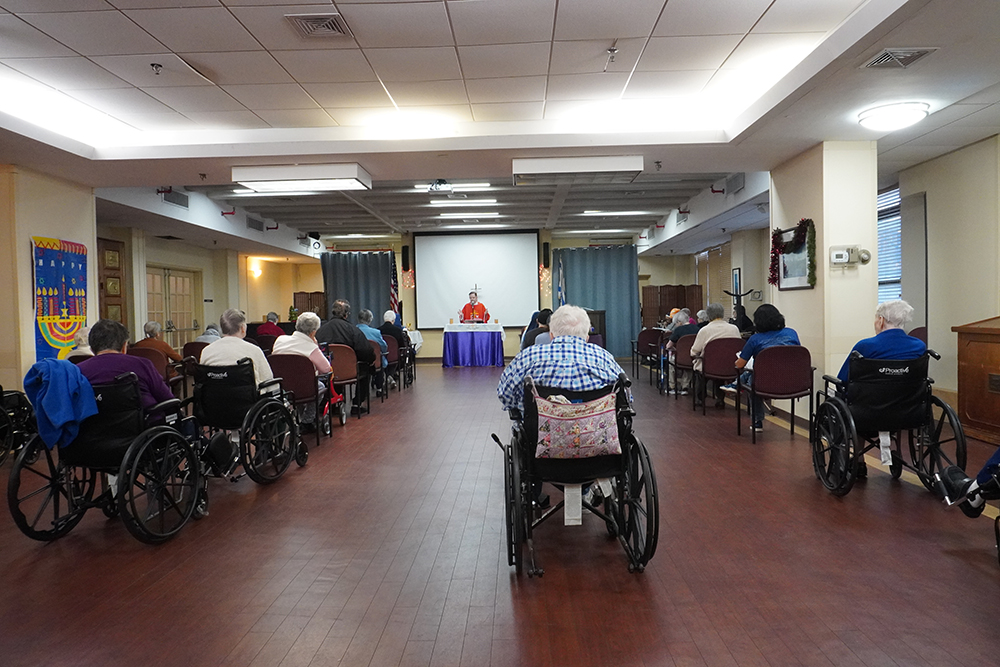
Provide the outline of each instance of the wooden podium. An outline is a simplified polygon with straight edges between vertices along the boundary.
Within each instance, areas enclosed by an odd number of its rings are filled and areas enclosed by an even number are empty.
[[[958,386],[959,398],[958,413],[962,426],[968,435],[1000,446],[1000,316],[952,328],[958,335]]]

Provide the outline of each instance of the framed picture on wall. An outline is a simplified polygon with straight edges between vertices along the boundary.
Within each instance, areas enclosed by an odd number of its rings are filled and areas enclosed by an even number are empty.
[[[741,268],[737,267],[732,269],[732,279],[731,292],[734,294],[742,294],[741,285]],[[733,296],[733,302],[735,306],[737,297]]]
[[[121,284],[119,278],[107,278],[105,283],[106,289],[107,294],[117,296],[121,295]]]
[[[802,243],[800,247],[791,252],[786,251],[778,256],[778,290],[810,289],[808,278],[810,259],[808,255],[806,243]],[[781,242],[787,244],[793,240],[796,230],[792,228],[781,233]]]

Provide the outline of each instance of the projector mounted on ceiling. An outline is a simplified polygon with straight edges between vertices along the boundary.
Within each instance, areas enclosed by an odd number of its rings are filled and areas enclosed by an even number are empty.
[[[643,155],[627,155],[621,156],[534,158],[516,158],[512,160],[513,185],[541,185],[557,183],[590,183],[597,184],[620,183],[630,183],[643,171],[644,165]]]

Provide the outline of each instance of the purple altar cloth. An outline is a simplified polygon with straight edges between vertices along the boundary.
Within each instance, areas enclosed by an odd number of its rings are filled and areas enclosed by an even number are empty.
[[[444,332],[442,359],[442,365],[446,368],[457,366],[504,366],[504,353],[502,335],[500,331],[488,332],[470,331],[468,332]]]

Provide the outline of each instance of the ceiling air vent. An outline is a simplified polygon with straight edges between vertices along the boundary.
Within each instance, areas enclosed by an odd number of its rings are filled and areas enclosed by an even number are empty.
[[[263,220],[258,219],[247,216],[246,221],[247,228],[257,231],[262,232],[264,231],[264,224]]]
[[[162,193],[162,199],[166,202],[187,209],[189,208],[189,196],[171,189],[169,191]]]
[[[726,179],[725,186],[725,192],[728,196],[734,194],[744,189],[745,185],[745,173],[740,172],[731,175]]]
[[[862,66],[862,68],[886,68],[897,69],[906,68],[937,49],[932,48],[888,48],[878,54]]]
[[[172,235],[157,235],[156,238],[167,240],[175,241],[176,240],[182,240],[181,237],[177,237]]]
[[[302,37],[307,38],[321,38],[352,37],[352,34],[340,14],[336,13],[326,14],[302,14],[284,15]]]

